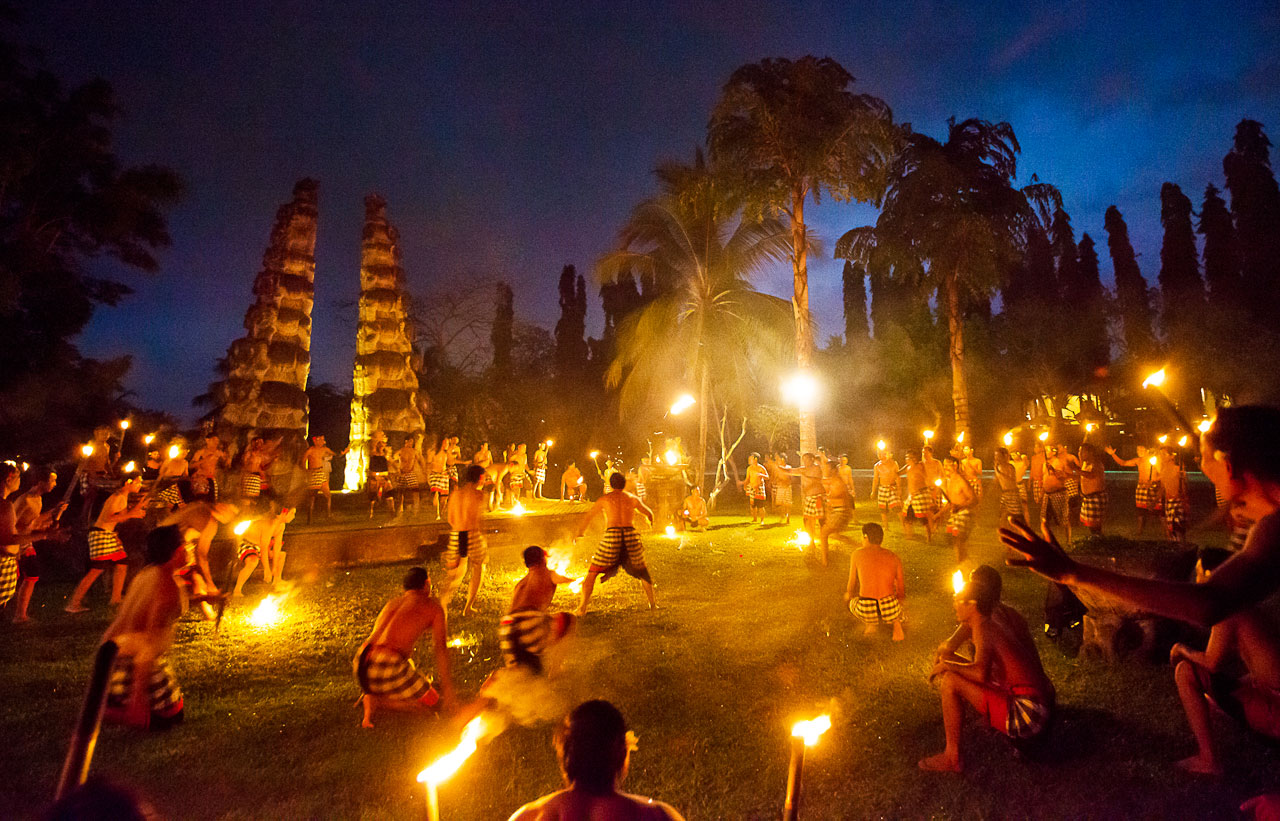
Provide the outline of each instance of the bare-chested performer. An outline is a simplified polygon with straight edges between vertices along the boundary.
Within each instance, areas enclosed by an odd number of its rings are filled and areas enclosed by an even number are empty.
[[[1187,523],[1190,507],[1186,470],[1183,465],[1182,456],[1170,447],[1161,448],[1159,464],[1166,532],[1169,539],[1181,543],[1186,542]]]
[[[217,502],[220,492],[218,481],[218,473],[229,464],[229,456],[222,447],[219,437],[215,435],[205,436],[204,444],[192,456],[190,462],[191,494],[193,501]]]
[[[21,575],[17,591],[16,610],[13,620],[16,624],[29,621],[28,611],[33,592],[41,574],[41,563],[33,543],[55,531],[58,518],[67,504],[61,503],[48,511],[43,511],[43,496],[52,492],[57,483],[57,474],[51,470],[37,470],[37,481],[24,493],[12,501],[16,532],[19,537],[17,567]],[[6,592],[8,585],[3,577],[4,571],[0,569],[0,607],[4,606],[12,592]]]
[[[532,497],[538,499],[546,498],[543,493],[546,476],[548,460],[547,442],[540,442],[532,456],[533,482]]]
[[[989,586],[996,600],[990,618],[1002,627],[1012,636],[1024,645],[1030,653],[1039,654],[1025,618],[1014,608],[1000,600],[1002,591],[1002,577],[995,568],[985,564],[976,566],[969,574],[969,581],[977,580],[976,584]],[[949,638],[940,644],[935,653],[933,660],[935,664],[945,658],[953,658],[964,648],[972,645],[972,632],[968,623],[960,623]]]
[[[1105,450],[1118,466],[1137,467],[1137,481],[1135,493],[1135,503],[1138,519],[1137,535],[1141,537],[1149,519],[1158,521],[1162,518],[1163,510],[1157,456],[1147,446],[1139,444],[1137,448],[1137,457],[1129,459],[1121,459],[1113,447],[1108,446]]]
[[[508,487],[513,498],[513,502],[524,496],[525,478],[529,468],[527,450],[527,444],[518,444],[509,460],[514,463],[511,467],[508,477]]]
[[[1034,444],[1029,471],[1032,484],[1032,499],[1040,509],[1039,515],[1043,518],[1046,501],[1043,483],[1044,482],[1045,468],[1048,458],[1046,445],[1044,440],[1038,438]]]
[[[580,616],[586,613],[597,577],[603,575],[603,581],[607,581],[620,569],[640,581],[651,610],[657,607],[652,579],[645,562],[641,540],[634,526],[634,517],[638,513],[652,524],[654,513],[641,500],[625,491],[625,478],[618,472],[610,477],[610,490],[601,496],[583,517],[577,535],[580,539],[592,521],[600,514],[604,515],[606,529],[599,547],[593,556],[582,589],[582,599],[576,614]]]
[[[148,534],[145,552],[146,564],[134,579],[115,617],[102,639],[114,641],[120,648],[109,679],[104,719],[144,729],[165,729],[182,721],[184,706],[183,696],[172,668],[165,657],[173,642],[175,622],[186,612],[189,601],[209,602],[219,600],[219,596],[188,597],[174,576],[190,562],[189,548],[179,527],[162,525]]]
[[[233,598],[243,597],[243,587],[259,564],[263,565],[263,581],[279,588],[283,582],[283,571],[286,555],[283,546],[284,528],[295,519],[296,509],[282,506],[278,511],[264,516],[252,522],[241,538],[237,558],[242,563],[233,592]]]
[[[902,562],[896,554],[882,546],[884,532],[880,524],[868,523],[862,526],[863,544],[851,555],[849,576],[844,599],[852,613],[864,623],[864,635],[873,635],[881,624],[892,625],[892,639],[901,642],[905,637],[903,626],[905,619],[903,608],[906,594]]]
[[[852,501],[851,504],[856,504],[856,492],[853,471],[847,454],[840,454],[838,472],[840,477],[845,484],[849,497]]]
[[[921,448],[921,461],[925,469],[926,480],[931,490],[935,511],[942,508],[942,492],[938,480],[942,478],[942,462],[934,457],[934,452],[932,446],[926,445]]]
[[[683,529],[705,529],[709,524],[708,508],[705,500],[702,496],[700,486],[694,486],[684,500],[679,518]]]
[[[353,661],[353,672],[362,693],[363,712],[362,727],[373,728],[372,719],[377,709],[418,710],[434,707],[439,701],[446,710],[454,709],[454,691],[450,671],[446,637],[447,623],[443,606],[432,594],[430,580],[424,567],[413,567],[405,576],[403,586],[405,592],[388,602],[380,612],[370,635],[361,645]],[[438,695],[430,680],[417,671],[411,659],[416,641],[426,631],[430,630],[436,669],[442,692]]]
[[[487,469],[493,462],[493,456],[487,441],[482,443],[479,450],[474,453],[471,464],[477,465],[483,469]]]
[[[585,496],[585,480],[581,472],[576,466],[576,462],[570,461],[562,473],[561,481],[560,500],[568,499],[582,501]]]
[[[903,525],[907,538],[913,538],[913,519],[922,521],[926,531],[926,541],[931,544],[934,530],[933,520],[939,508],[935,501],[935,487],[929,480],[925,465],[917,456],[914,450],[910,450],[905,454],[906,466],[904,475],[907,487],[907,505],[903,512]]]
[[[375,431],[369,445],[366,486],[370,504],[370,518],[373,518],[374,512],[379,503],[385,501],[391,514],[395,514],[395,502],[390,474],[391,468],[390,460],[391,454],[385,431]]]
[[[1024,515],[1023,505],[1018,494],[1018,485],[1016,472],[1007,449],[1003,447],[995,448],[993,469],[1000,494],[1000,525],[1002,526],[1011,519]]]
[[[837,464],[833,461],[823,462],[823,484],[826,494],[828,509],[827,516],[820,531],[819,550],[819,562],[825,567],[828,563],[830,538],[835,538],[849,545],[851,549],[857,546],[845,532],[853,517],[854,509],[854,501],[843,478],[839,473]]]
[[[515,468],[515,461],[495,461],[485,470],[482,486],[488,489],[487,498],[487,510],[492,511],[501,508],[507,499],[506,483]]]
[[[110,438],[114,430],[108,426],[99,426],[94,429],[90,453],[81,460],[79,479],[83,506],[81,517],[85,525],[89,524],[98,498],[113,491],[115,479],[113,474],[114,458],[117,454],[113,454]]]
[[[218,593],[219,589],[213,575],[209,562],[210,548],[221,524],[229,524],[239,510],[236,506],[227,502],[212,504],[205,502],[194,502],[173,513],[161,522],[161,526],[176,525],[186,531],[193,531],[195,542],[194,564],[187,569],[193,591],[200,594],[202,587],[213,593]],[[198,585],[195,577],[199,577]]]
[[[1083,443],[1079,450],[1079,468],[1082,496],[1080,512],[1080,524],[1088,528],[1095,537],[1101,535],[1108,508],[1108,496],[1105,483],[1105,470],[1102,460],[1102,455],[1092,443]]]
[[[403,516],[406,512],[406,501],[411,495],[413,503],[412,512],[416,517],[420,509],[420,473],[422,469],[422,458],[417,449],[417,435],[409,434],[405,438],[400,448],[394,456],[396,471],[395,483],[399,500],[399,515]]]
[[[463,459],[459,442],[459,437],[453,436],[448,439],[448,457],[446,461],[451,482],[456,486],[460,483],[460,470],[467,464]]]
[[[129,495],[139,491],[141,486],[141,476],[126,477],[124,484],[106,499],[94,524],[88,532],[90,567],[75,587],[65,612],[74,613],[86,612],[88,608],[83,606],[83,600],[88,591],[107,567],[112,567],[110,606],[119,605],[123,599],[123,589],[128,569],[126,552],[115,530],[119,523],[132,518],[142,518],[146,512],[147,497],[143,496],[133,506],[129,506]]]
[[[240,491],[241,507],[249,508],[256,504],[261,497],[265,484],[265,471],[271,457],[265,440],[261,437],[253,437],[241,458],[241,476]]]
[[[0,462],[0,607],[5,606],[13,597],[18,587],[19,573],[18,558],[22,541],[18,531],[17,520],[14,503],[8,498],[19,490],[21,479],[21,471],[16,463],[10,461]]]
[[[767,480],[771,477],[760,461],[759,453],[753,452],[748,456],[748,463],[744,480],[740,484],[748,500],[751,523],[764,523],[766,512],[765,501],[768,495],[767,488]]]
[[[1072,529],[1066,480],[1072,470],[1065,457],[1065,448],[1061,446],[1046,445],[1042,483],[1043,497],[1041,504],[1041,529],[1046,539],[1051,537],[1052,525],[1056,523],[1065,527],[1067,534],[1067,544],[1072,543]]]
[[[804,501],[803,510],[803,519],[804,529],[815,544],[820,539],[822,521],[825,517],[824,490],[822,474],[817,455],[813,453],[805,453],[802,457],[802,466],[797,468],[779,468],[789,476],[799,476],[801,480],[801,490]]]
[[[944,751],[919,761],[919,768],[930,771],[959,772],[964,768],[961,742],[965,705],[969,706],[990,726],[1018,742],[1024,742],[1039,736],[1049,724],[1056,701],[1055,689],[1045,674],[1038,654],[991,617],[998,600],[994,590],[980,578],[971,576],[965,588],[953,598],[957,619],[968,627],[975,647],[972,661],[952,654],[935,662],[930,679],[940,687],[946,742]]]
[[[1022,515],[1024,521],[1030,521],[1029,502],[1031,495],[1030,480],[1029,476],[1030,458],[1020,451],[1011,451],[1010,456],[1010,462],[1014,472]]]
[[[307,475],[308,523],[312,520],[316,495],[323,495],[326,502],[326,517],[332,517],[332,502],[331,479],[333,458],[338,455],[328,447],[324,435],[312,436],[312,444],[304,453],[301,460],[301,466]],[[350,449],[349,445],[340,455],[346,455]]]
[[[447,514],[451,532],[442,558],[448,577],[446,588],[439,602],[446,612],[465,575],[469,575],[468,595],[463,610],[464,616],[476,613],[474,605],[479,591],[487,558],[487,543],[481,526],[486,505],[485,492],[481,487],[487,472],[479,464],[472,464],[466,468],[462,483],[449,498]]]
[[[652,458],[646,455],[641,457],[636,473],[636,495],[643,501],[647,501],[647,489],[652,477]]]
[[[446,514],[448,499],[450,494],[449,451],[450,444],[448,438],[443,438],[438,448],[431,448],[426,457],[426,468],[428,475],[429,498],[433,501],[436,518],[441,518]]]
[[[189,446],[185,439],[177,437],[171,441],[166,453],[166,457],[158,472],[154,487],[150,495],[150,506],[167,512],[184,504],[189,500],[183,492],[183,485],[189,485],[188,477],[190,466],[187,457],[189,453]]]
[[[976,496],[967,478],[960,469],[957,458],[949,455],[943,461],[943,485],[945,506],[940,513],[940,518],[946,517],[946,530],[952,541],[958,565],[968,559],[967,543],[973,529],[973,506],[976,502]]]
[[[792,482],[792,469],[787,463],[787,455],[780,452],[775,454],[770,469],[770,475],[776,477],[772,487],[774,510],[780,517],[781,523],[785,525],[789,524],[792,510],[794,493]]]
[[[511,604],[499,627],[500,647],[506,667],[522,667],[536,673],[543,673],[543,654],[570,632],[574,623],[574,615],[562,612],[551,614],[549,610],[558,585],[573,582],[572,578],[566,577],[547,568],[547,553],[540,546],[530,546],[523,551],[522,557],[527,573],[515,586]]]
[[[878,460],[873,467],[873,480],[871,494],[881,512],[882,526],[887,529],[889,525],[890,512],[901,519],[904,532],[906,528],[905,518],[902,513],[902,505],[899,484],[900,467],[889,451],[881,449],[878,453]]]
[[[983,464],[981,459],[975,456],[972,447],[965,443],[961,448],[961,457],[958,464],[973,489],[975,497],[975,503],[980,502],[984,494],[982,474],[983,470]]]

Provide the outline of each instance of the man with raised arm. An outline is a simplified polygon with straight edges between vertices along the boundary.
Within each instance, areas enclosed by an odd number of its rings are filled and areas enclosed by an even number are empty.
[[[464,616],[476,613],[474,606],[479,590],[487,557],[487,543],[482,530],[482,523],[486,502],[486,495],[481,486],[487,471],[477,463],[466,467],[460,487],[449,497],[447,514],[450,527],[449,541],[443,555],[443,560],[448,576],[446,590],[439,603],[446,611],[464,576],[469,571],[469,589],[463,612]]]
[[[625,491],[625,476],[616,472],[610,476],[609,485],[611,489],[600,498],[583,517],[576,537],[581,538],[592,521],[599,515],[604,515],[606,529],[599,547],[593,556],[582,589],[582,599],[576,614],[580,616],[586,613],[596,578],[602,574],[605,582],[621,569],[640,581],[651,610],[657,607],[652,580],[644,559],[643,546],[634,525],[634,517],[638,513],[652,524],[654,513],[639,498]]]
[[[1162,519],[1162,498],[1159,478],[1158,459],[1153,451],[1140,443],[1137,447],[1137,456],[1129,459],[1120,458],[1113,447],[1108,446],[1105,451],[1118,466],[1137,467],[1137,482],[1135,492],[1135,505],[1138,517],[1137,535],[1141,537],[1149,519]]]
[[[20,537],[18,556],[18,567],[21,577],[17,593],[16,611],[13,620],[16,624],[29,621],[28,610],[35,586],[40,579],[42,565],[33,544],[57,528],[57,520],[66,505],[62,503],[47,511],[43,511],[43,497],[55,488],[58,476],[53,470],[44,469],[37,472],[37,481],[24,493],[13,501],[16,530]],[[0,607],[8,597],[3,593],[4,584],[0,581]]]
[[[120,604],[123,598],[123,589],[128,569],[126,552],[116,532],[116,525],[131,518],[141,518],[146,514],[145,505],[147,500],[145,496],[132,506],[128,505],[130,494],[138,492],[141,486],[141,477],[136,475],[127,478],[122,486],[106,499],[98,516],[88,534],[89,556],[89,569],[77,585],[66,608],[66,612],[73,613],[85,612],[88,608],[83,606],[83,599],[97,579],[108,567],[112,567],[111,596],[109,604],[113,606]]]

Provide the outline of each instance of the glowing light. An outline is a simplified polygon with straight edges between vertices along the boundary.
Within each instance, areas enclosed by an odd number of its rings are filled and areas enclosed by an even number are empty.
[[[781,386],[783,400],[801,410],[811,410],[816,404],[819,393],[819,385],[817,379],[810,373],[803,371],[798,371],[786,379]]]
[[[21,463],[23,472],[27,471],[31,468],[30,467],[29,463],[25,461]]]
[[[594,450],[589,453],[589,458],[594,460],[598,457],[600,452],[598,450]]]
[[[956,595],[959,595],[965,587],[966,581],[963,572],[958,569],[952,574],[952,584],[953,590]]]
[[[965,440],[965,432],[961,431],[956,437],[956,443],[963,444]]]
[[[1151,466],[1156,466],[1158,463],[1158,456],[1153,455],[1147,460]]]
[[[515,516],[523,516],[527,511],[526,509],[520,501],[516,501],[510,510],[510,513]]]
[[[1013,432],[1007,432],[1003,437],[1003,444],[1007,447],[1013,447]]]
[[[233,531],[237,536],[243,536],[250,526],[252,522],[246,519],[239,522],[234,526]]]
[[[179,445],[175,444],[170,446],[168,450],[168,457],[171,459],[177,459],[181,452],[181,449]]]
[[[133,472],[136,468],[136,461],[129,461],[124,465],[123,470],[124,474],[129,474]]]
[[[679,460],[679,454],[675,449],[670,449],[665,452],[664,457],[665,460],[669,466],[675,466]]]
[[[1212,426],[1212,420],[1206,419],[1200,422],[1197,427],[1198,431],[1202,433],[1208,432]]]
[[[925,429],[922,434],[926,442],[930,442],[935,435],[936,435],[934,430]]]
[[[119,422],[119,426],[122,431],[128,430],[130,426],[130,421],[127,419],[123,419]]]
[[[1152,373],[1146,377],[1142,383],[1142,388],[1153,387],[1158,388],[1162,386],[1166,378],[1166,372],[1164,368]]]
[[[554,445],[554,441],[553,439],[549,439],[545,441],[545,445],[548,449]]]
[[[885,440],[881,439],[877,441],[876,446],[878,451],[883,451],[887,450],[888,446]]]
[[[680,395],[670,407],[670,415],[679,415],[694,405],[697,400],[690,394],[686,393]]]
[[[85,444],[80,450],[83,456],[87,458],[93,455],[95,449],[92,444]]]
[[[144,444],[150,445],[155,438],[156,434],[150,433],[143,437]]]
[[[478,643],[478,639],[472,634],[466,634],[464,633],[447,640],[447,646],[451,648],[458,648],[472,646]]]
[[[667,538],[675,538],[677,534],[676,530],[674,525],[667,525],[664,530],[664,532]]]
[[[812,747],[816,745],[823,734],[830,729],[832,725],[830,715],[822,715],[814,719],[797,722],[792,728],[792,736],[802,738],[806,747]]]
[[[1037,436],[1038,440],[1042,442],[1046,442],[1049,438],[1049,431],[1043,431]]]
[[[1189,438],[1187,435],[1183,435],[1183,436],[1179,438],[1177,443],[1179,447],[1185,448],[1188,444]]]
[[[1157,441],[1161,444],[1167,443],[1168,438],[1168,434],[1163,434],[1157,437]]]
[[[942,478],[938,478],[934,480],[934,482],[935,486],[940,487],[942,487],[943,483]]]
[[[280,607],[281,598],[274,595],[268,595],[254,610],[247,618],[247,622],[252,626],[259,629],[267,628],[276,625],[284,616],[283,612]]]
[[[811,534],[801,528],[795,532],[792,542],[798,549],[802,551],[807,547],[811,546],[813,541]]]
[[[1085,426],[1086,433],[1092,433],[1098,426],[1094,423],[1087,423]]]
[[[470,721],[463,730],[461,741],[453,750],[443,756],[421,771],[417,777],[417,782],[437,786],[455,774],[465,761],[476,751],[479,741],[485,737],[486,723],[483,714]]]
[[[577,481],[577,485],[581,486],[585,484],[585,480],[584,478],[580,476]]]

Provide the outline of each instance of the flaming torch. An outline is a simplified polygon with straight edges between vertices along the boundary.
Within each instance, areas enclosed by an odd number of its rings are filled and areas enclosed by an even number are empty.
[[[1148,375],[1142,382],[1142,389],[1155,388],[1154,392],[1166,410],[1182,429],[1190,431],[1193,427],[1176,407],[1172,401],[1161,388],[1166,379],[1166,370],[1162,368]]]
[[[888,448],[888,443],[883,439],[879,439],[876,443],[876,447],[878,452],[885,452]]]
[[[966,581],[962,570],[958,569],[952,574],[952,585],[954,594],[959,595],[963,590],[966,584]]]
[[[510,509],[510,513],[515,516],[522,516],[528,511],[518,499]]]
[[[154,441],[156,434],[154,433],[148,433],[143,437],[143,441],[145,445],[150,445]]]
[[[813,539],[810,533],[802,529],[797,529],[791,543],[794,544],[802,553],[808,547],[812,545]]]
[[[1005,447],[1007,448],[1013,446],[1014,440],[1013,432],[1009,431],[1004,435],[1002,440]]]
[[[926,445],[929,445],[936,434],[934,430],[930,429],[927,429],[922,432],[923,439],[925,440]]]
[[[1212,425],[1212,420],[1204,419],[1197,426],[1197,430],[1201,433],[1206,433],[1211,429]]]
[[[664,532],[665,536],[670,539],[673,539],[677,537],[677,533],[676,529],[673,525],[669,524],[665,526]]]
[[[1044,430],[1037,437],[1040,442],[1047,442],[1049,438],[1050,434],[1048,430]]]
[[[830,715],[822,715],[814,719],[797,722],[792,728],[791,754],[786,795],[784,806],[784,821],[795,821],[799,818],[800,795],[805,749],[816,745],[820,738],[832,725]]]
[[[439,785],[455,774],[470,756],[476,752],[479,742],[485,737],[487,728],[485,717],[481,714],[472,719],[464,728],[460,742],[457,747],[434,762],[419,773],[416,780],[426,786],[428,817],[429,821],[439,821],[440,815],[438,792]]]

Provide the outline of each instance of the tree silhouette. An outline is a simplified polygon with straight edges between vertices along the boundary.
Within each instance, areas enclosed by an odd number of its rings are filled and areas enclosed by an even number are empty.
[[[1206,188],[1198,226],[1199,233],[1204,237],[1203,254],[1204,276],[1208,292],[1209,306],[1218,312],[1235,312],[1242,304],[1240,261],[1233,220],[1225,202],[1214,185],[1209,184]]]
[[[586,309],[585,282],[572,265],[566,265],[562,271],[559,282],[559,301],[561,315],[555,327],[557,376],[563,381],[571,381],[582,376],[587,365],[588,347],[585,338],[585,321]]]
[[[500,282],[496,285],[495,312],[490,337],[493,353],[492,365],[495,375],[501,378],[510,374],[512,359],[513,327],[514,322],[513,291],[507,283]]]
[[[1105,211],[1104,226],[1108,234],[1108,246],[1113,265],[1117,300],[1123,333],[1124,346],[1128,356],[1137,361],[1148,361],[1155,353],[1155,344],[1152,326],[1152,313],[1150,292],[1139,268],[1122,214],[1113,204]]]
[[[1231,192],[1231,209],[1234,219],[1241,259],[1242,285],[1246,301],[1256,322],[1271,325],[1280,306],[1280,193],[1270,164],[1269,151],[1271,144],[1259,122],[1244,118],[1237,126],[1232,150],[1223,158],[1227,189]]]
[[[1159,279],[1162,300],[1161,323],[1166,340],[1184,356],[1194,349],[1197,325],[1205,305],[1203,282],[1200,277],[1192,220],[1192,204],[1177,184],[1165,182],[1161,189],[1161,223],[1164,228]]]
[[[843,303],[845,326],[845,344],[851,346],[867,341],[870,335],[867,311],[866,286],[866,271],[864,267],[846,259],[842,274]]]

